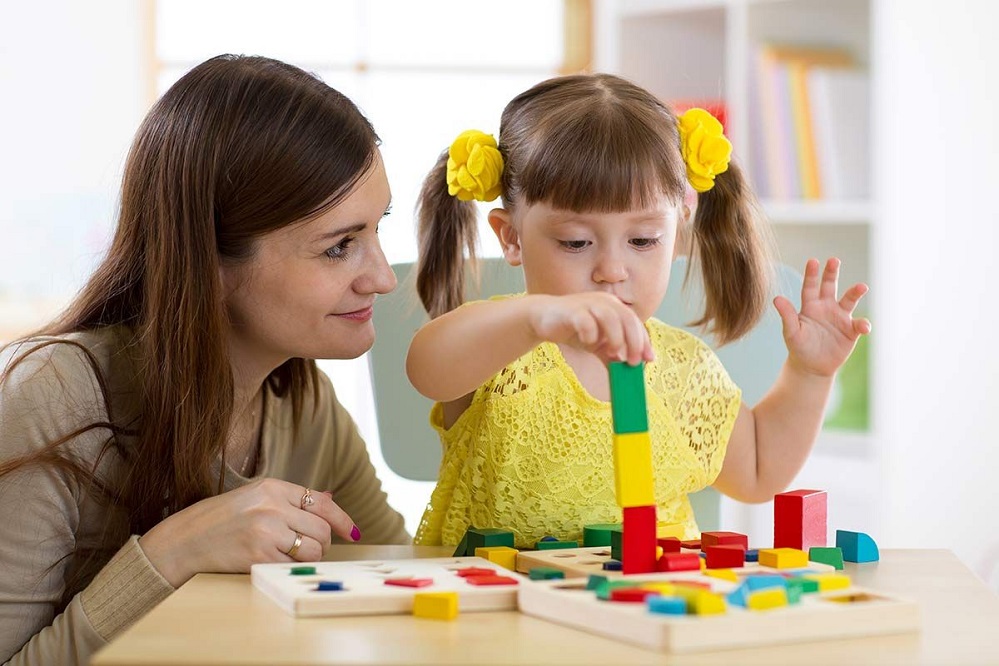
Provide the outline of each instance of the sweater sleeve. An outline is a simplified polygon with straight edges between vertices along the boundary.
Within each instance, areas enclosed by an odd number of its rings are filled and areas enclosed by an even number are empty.
[[[413,540],[405,529],[403,517],[388,504],[386,493],[382,490],[380,481],[372,464],[365,444],[352,417],[337,399],[328,378],[322,375],[321,380],[326,385],[323,390],[323,399],[329,402],[332,417],[329,423],[329,432],[327,436],[333,447],[333,475],[330,489],[334,500],[355,522],[362,534],[361,544],[410,544]]]
[[[49,465],[32,465],[0,477],[0,599],[0,662],[14,664],[86,664],[93,653],[173,590],[142,554],[135,537],[128,541],[82,592],[67,600],[67,578],[74,566],[81,523],[81,503],[91,500],[69,475]],[[0,464],[43,450],[48,444],[85,425],[106,419],[103,398],[92,371],[78,349],[60,343],[31,355],[11,372],[0,387]],[[92,429],[63,444],[65,454],[74,457],[86,467],[91,466],[108,435],[106,430]]]

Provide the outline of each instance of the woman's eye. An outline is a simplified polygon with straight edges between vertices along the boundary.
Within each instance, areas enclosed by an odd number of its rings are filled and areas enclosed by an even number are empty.
[[[660,238],[636,238],[631,240],[632,245],[639,248],[646,248],[654,246],[660,243]]]
[[[585,249],[590,243],[590,241],[582,240],[571,240],[567,241],[559,241],[559,244],[566,249],[573,251],[579,251]]]
[[[348,246],[352,243],[353,239],[349,237],[342,240],[341,242],[325,251],[325,255],[332,260],[342,260],[346,258]]]

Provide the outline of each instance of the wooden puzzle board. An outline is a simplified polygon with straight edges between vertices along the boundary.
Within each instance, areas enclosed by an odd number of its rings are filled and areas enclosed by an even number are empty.
[[[798,604],[763,611],[749,610],[729,603],[724,614],[703,616],[689,615],[675,616],[650,613],[644,603],[612,602],[598,599],[595,592],[585,589],[586,580],[578,577],[594,573],[616,577],[620,573],[600,571],[601,562],[609,557],[609,547],[524,553],[518,555],[518,569],[528,570],[534,566],[564,567],[566,580],[533,581],[521,586],[518,599],[521,612],[557,623],[659,651],[679,653],[919,631],[918,604],[856,587],[802,596]],[[631,575],[626,579],[637,581],[664,581],[693,580],[710,584],[713,591],[726,595],[737,587],[737,583],[706,576],[696,571]],[[772,572],[776,570],[750,563],[746,568],[733,570],[742,574]],[[831,566],[811,563],[808,568],[817,571],[833,570]]]
[[[475,557],[429,559],[314,563],[316,575],[292,575],[290,571],[296,564],[260,564],[251,566],[251,579],[254,586],[268,596],[287,612],[297,617],[337,616],[405,613],[412,613],[414,593],[422,592],[459,592],[459,612],[505,610],[514,610],[517,606],[517,589],[522,585],[482,586],[471,585],[455,571],[468,567],[493,569],[498,575],[524,580],[521,576],[484,559]],[[433,578],[433,584],[417,588],[385,585],[386,578]],[[315,591],[318,581],[342,581],[343,591]]]
[[[549,567],[564,571],[566,578],[587,577],[591,574],[603,575],[609,578],[616,578],[624,575],[619,571],[603,571],[603,563],[611,559],[611,547],[592,547],[590,548],[560,549],[541,551],[523,551],[517,554],[516,571],[526,574],[534,567]],[[834,572],[836,567],[821,563],[809,562],[808,569],[818,572]],[[761,566],[754,562],[745,564],[743,571],[775,572],[777,570]],[[675,573],[682,578],[692,576],[700,578],[698,571]],[[700,551],[683,549],[682,552],[696,553]]]

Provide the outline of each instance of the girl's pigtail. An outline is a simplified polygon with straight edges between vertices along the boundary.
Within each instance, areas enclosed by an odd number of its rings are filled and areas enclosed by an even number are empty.
[[[693,325],[710,327],[711,332],[721,344],[733,341],[746,334],[756,323],[767,307],[772,284],[771,242],[756,200],[739,166],[732,161],[725,172],[715,175],[713,187],[699,194],[693,226],[692,256],[700,262],[706,298],[704,316]]]
[[[474,266],[477,240],[476,209],[474,202],[461,200],[449,193],[447,178],[449,151],[445,149],[424,181],[418,204],[418,260],[416,285],[419,298],[432,319],[458,307],[464,301],[465,255],[467,250],[469,262]]]

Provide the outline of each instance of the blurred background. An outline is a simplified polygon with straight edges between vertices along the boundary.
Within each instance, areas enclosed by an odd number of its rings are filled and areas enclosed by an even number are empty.
[[[190,67],[219,52],[258,54],[283,59],[315,73],[354,100],[378,130],[393,195],[393,211],[380,235],[390,263],[416,258],[413,209],[421,181],[439,152],[464,128],[497,133],[501,109],[515,94],[552,75],[582,71],[610,71],[634,80],[676,107],[705,106],[721,117],[774,228],[782,262],[801,270],[807,257],[839,256],[844,263],[841,285],[863,280],[873,287],[860,313],[872,319],[875,330],[843,370],[815,452],[793,486],[829,490],[830,528],[866,531],[883,547],[951,548],[976,573],[999,591],[999,437],[990,417],[999,407],[999,299],[993,286],[999,237],[998,189],[999,47],[987,33],[999,20],[999,4],[986,0],[542,0],[444,2],[439,0],[107,0],[95,4],[58,0],[0,4],[0,342],[9,340],[45,322],[69,301],[103,255],[113,230],[122,165],[134,131],[153,101]],[[387,464],[381,450],[367,360],[321,362],[364,434],[388,494],[414,532],[434,483],[410,479]],[[721,529],[747,532],[759,544],[772,539],[772,504],[748,506],[722,501]],[[483,236],[482,255],[497,255],[489,236]]]

